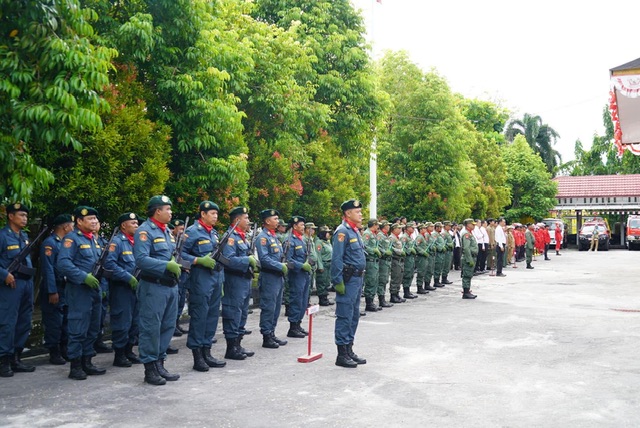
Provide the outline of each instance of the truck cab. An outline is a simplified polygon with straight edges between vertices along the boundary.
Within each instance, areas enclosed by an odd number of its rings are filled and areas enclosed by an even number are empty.
[[[640,248],[640,215],[629,215],[627,220],[626,231],[626,245],[629,250],[636,249]]]

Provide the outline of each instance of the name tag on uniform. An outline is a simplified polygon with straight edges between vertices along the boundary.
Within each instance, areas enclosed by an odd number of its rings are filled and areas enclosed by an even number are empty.
[[[162,242],[166,242],[165,238],[157,238],[152,242],[157,243]]]
[[[348,242],[352,243],[357,242],[357,238],[353,238]]]
[[[202,241],[198,241],[198,245],[202,245],[207,244],[211,242],[210,240],[200,240]]]
[[[12,245],[7,247],[7,251],[18,249],[21,247],[18,245]]]
[[[131,255],[133,254],[132,251],[124,251],[123,250],[122,255]]]
[[[296,250],[304,248],[301,246],[296,246],[295,248]]]
[[[91,245],[89,244],[82,244],[78,247],[81,249],[87,249],[91,248]]]

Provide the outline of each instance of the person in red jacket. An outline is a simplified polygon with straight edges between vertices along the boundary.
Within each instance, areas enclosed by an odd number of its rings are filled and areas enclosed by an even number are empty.
[[[559,252],[561,247],[562,241],[562,236],[561,223],[557,221],[555,231],[555,244],[556,254],[557,256],[561,255]]]
[[[543,238],[544,246],[544,252],[545,260],[551,260],[548,256],[548,250],[551,242],[550,235],[549,227],[547,224],[543,224],[545,225],[541,228],[541,234]]]

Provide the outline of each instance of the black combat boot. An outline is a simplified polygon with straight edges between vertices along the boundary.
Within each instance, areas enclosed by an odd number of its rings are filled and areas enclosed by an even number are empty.
[[[117,367],[131,367],[132,365],[131,361],[127,358],[125,352],[125,348],[118,348],[114,347],[115,354],[114,358],[113,365]]]
[[[373,298],[369,297],[365,297],[366,304],[365,311],[372,312],[376,312],[379,310],[381,310],[381,308],[378,308],[373,301]]]
[[[16,348],[11,364],[11,368],[13,372],[34,372],[36,369],[36,367],[31,365],[26,364],[21,361],[21,355],[23,351],[23,348]]]
[[[175,348],[170,345],[169,345],[166,350],[166,354],[172,355],[174,354],[178,354],[179,350],[178,348]]]
[[[50,354],[49,360],[50,364],[55,365],[64,365],[66,364],[66,360],[62,357],[59,346],[54,346],[50,348],[49,349],[49,356]]]
[[[556,255],[559,256],[561,255],[558,250],[557,252],[556,250]]]
[[[11,356],[7,355],[0,357],[0,377],[11,377],[15,374],[14,373],[11,368]]]
[[[202,355],[206,364],[210,367],[215,368],[220,368],[226,366],[226,362],[221,360],[216,359],[216,358],[211,355],[211,348],[207,347],[202,347],[201,350],[202,351]]]
[[[300,321],[296,323],[296,327],[298,331],[299,331],[306,336],[308,336],[308,332],[301,326],[301,321]]]
[[[287,337],[296,338],[306,338],[305,334],[298,330],[297,325],[297,323],[290,322],[290,328],[287,334]]]
[[[279,348],[279,344],[275,341],[271,335],[272,334],[264,334],[263,337],[263,342],[262,347],[265,348],[271,349],[275,349]]]
[[[436,289],[436,288],[430,285],[430,280],[429,282],[425,284],[424,289],[428,291],[435,291]]]
[[[378,298],[379,302],[379,306],[382,308],[388,308],[393,307],[393,304],[386,302],[385,297],[384,295],[379,295]]]
[[[526,268],[527,269],[534,269],[534,267],[529,263],[527,263]]]
[[[406,301],[405,299],[400,297],[399,293],[393,293],[392,295],[391,293],[390,302],[393,303],[403,303]]]
[[[239,336],[236,341],[237,347],[241,353],[247,356],[247,357],[251,357],[255,355],[255,353],[254,351],[250,351],[246,349],[241,346],[241,342],[243,339],[243,335]]]
[[[227,346],[226,352],[224,358],[228,359],[239,360],[244,360],[247,356],[237,349],[236,344],[236,338],[226,338]]]
[[[181,332],[181,333],[186,334],[188,333],[188,329],[183,328],[178,320],[176,324],[177,329]]]
[[[83,369],[82,364],[81,358],[76,358],[71,360],[70,361],[70,372],[68,378],[76,380],[83,380],[87,379],[87,375]]]
[[[442,284],[451,284],[454,283],[448,280],[448,275],[443,275],[441,281]]]
[[[418,285],[417,288],[417,294],[428,294],[429,291],[424,289],[422,285]]]
[[[60,345],[60,353],[62,357],[65,361],[70,361],[68,357],[67,344],[66,342],[65,342]]]
[[[473,294],[472,294],[470,289],[464,289],[462,298],[465,299],[475,299],[477,296]]]
[[[285,305],[285,309],[284,316],[287,317],[290,315],[290,307],[289,305]]]
[[[194,359],[193,369],[197,371],[204,372],[209,371],[209,367],[206,363],[203,357],[202,352],[200,348],[194,348],[196,349],[192,349],[193,361]]]
[[[275,332],[272,332],[271,335],[273,339],[279,346],[283,346],[287,345],[288,341],[286,340],[279,339],[276,335],[275,337]]]
[[[156,366],[156,362],[151,362],[149,363],[144,363],[145,371],[144,382],[148,383],[152,385],[166,385],[166,380],[162,377],[159,374]]]
[[[356,354],[353,351],[353,342],[348,345],[347,346],[347,351],[349,356],[356,364],[361,365],[366,364],[366,359],[362,358],[361,358]]]
[[[337,345],[338,353],[335,365],[348,368],[355,368],[359,365],[349,356],[348,349],[348,345]]]
[[[84,372],[88,375],[103,375],[106,373],[106,369],[95,366],[92,362],[93,356],[83,356],[81,360],[81,365]]]
[[[135,346],[131,343],[128,343],[125,348],[125,355],[128,360],[133,364],[140,364],[142,363],[138,356],[133,352],[133,346]]]
[[[164,366],[164,359],[160,359],[156,361],[155,362],[156,370],[161,377],[168,381],[176,381],[180,378],[180,374],[172,374],[167,371]]]
[[[113,351],[112,347],[103,342],[103,333],[100,333],[97,338],[95,342],[93,347],[97,354],[98,353],[112,353]]]
[[[438,279],[434,279],[434,282],[433,287],[437,288],[441,288],[445,286],[445,285],[439,282]]]
[[[178,327],[178,325],[176,325],[176,326],[173,333],[173,337],[179,337],[183,336],[183,334]]]
[[[403,297],[406,299],[413,299],[418,298],[418,296],[411,293],[410,288],[408,287],[404,287],[404,293]]]
[[[329,299],[327,295],[322,295],[324,296],[319,296],[319,305],[322,306],[330,306],[336,304],[331,300]]]

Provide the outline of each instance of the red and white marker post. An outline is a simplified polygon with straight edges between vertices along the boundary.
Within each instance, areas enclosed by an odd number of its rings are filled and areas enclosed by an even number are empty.
[[[312,345],[313,323],[313,314],[318,313],[319,311],[319,305],[314,305],[307,308],[306,313],[309,319],[308,332],[308,351],[307,355],[302,356],[298,357],[298,362],[307,363],[320,359],[324,355],[321,353],[312,353]]]

